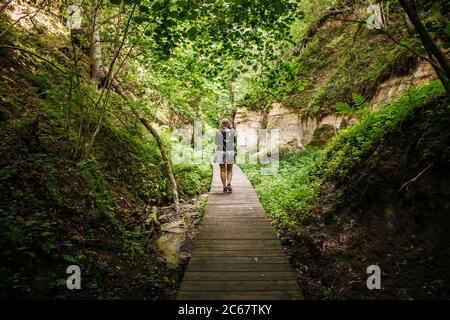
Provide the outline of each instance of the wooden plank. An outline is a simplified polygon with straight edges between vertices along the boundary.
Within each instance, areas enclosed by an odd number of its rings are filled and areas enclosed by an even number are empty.
[[[220,209],[221,207],[228,210],[239,209],[246,209],[250,210],[255,209],[262,209],[261,205],[253,202],[247,203],[235,203],[231,204],[224,202],[222,203],[207,203],[206,209],[207,208],[209,208]]]
[[[201,292],[195,291],[180,291],[178,298],[180,300],[298,300],[302,299],[301,293],[297,291],[287,291],[283,290],[283,291],[217,291],[205,291]]]
[[[235,195],[234,190],[242,190],[242,192],[249,193],[254,193],[254,191],[253,186],[249,183],[234,181],[234,183],[232,183],[233,192],[223,192],[223,189],[222,184],[218,185],[214,185],[209,189],[211,190],[215,190],[217,194]]]
[[[255,204],[259,202],[259,198],[257,197],[255,193],[251,192],[250,193],[251,189],[245,189],[249,191],[244,191],[244,190],[239,192],[225,193],[224,192],[211,194],[208,197],[208,199],[222,199],[226,200],[235,199],[250,199],[250,198],[255,200]]]
[[[237,215],[238,214],[231,215],[215,213],[211,213],[203,219],[206,221],[211,220],[221,220],[219,219],[226,220],[233,220],[231,219],[240,220],[245,220],[252,221],[252,219],[257,220],[263,220],[269,223],[268,217],[263,215],[253,216],[243,214]]]
[[[259,233],[267,235],[272,235],[272,238],[275,238],[275,231],[270,227],[266,225],[262,226],[258,229],[255,228],[255,226],[248,225],[242,226],[236,225],[232,226],[228,225],[229,226],[223,226],[215,224],[206,224],[199,229],[200,231],[199,236],[198,234],[197,239],[201,239],[201,237],[204,233],[208,234],[212,233],[231,234],[239,234],[244,233],[255,234]]]
[[[210,201],[208,200],[207,208],[210,207],[215,207],[219,208],[222,207],[226,209],[231,210],[234,208],[243,208],[251,210],[261,208],[260,204],[253,201],[255,200],[251,199],[247,199],[244,198],[240,199],[213,199]],[[231,206],[226,203],[229,203],[232,202]]]
[[[233,256],[232,257],[226,256],[198,256],[196,255],[191,258],[192,263],[207,264],[234,264],[238,263],[259,264],[263,264],[268,263],[272,264],[283,263],[288,263],[287,257],[281,256],[267,257],[255,256],[249,256],[245,257]]]
[[[245,232],[225,232],[225,229],[224,232],[205,232],[201,233],[197,238],[200,240],[207,240],[211,239],[218,240],[226,240],[230,239],[233,240],[237,239],[246,240],[266,240],[273,239],[274,237],[273,233],[262,232],[259,230],[255,232],[243,231]]]
[[[208,201],[211,200],[211,204],[214,201],[219,201],[219,200],[223,201],[224,204],[227,203],[234,205],[237,204],[233,201],[238,201],[240,202],[244,200],[246,200],[250,203],[259,204],[259,199],[255,194],[245,193],[235,193],[231,194],[231,193],[227,194],[223,193],[221,194],[217,194],[211,195],[208,197]]]
[[[268,222],[269,222],[268,217],[263,214],[265,213],[259,212],[235,212],[237,213],[231,212],[216,212],[212,211],[214,212],[210,212],[207,218],[222,218],[220,217],[227,218],[234,218],[232,217],[240,218],[244,218],[253,219],[251,218],[258,219],[264,219]]]
[[[225,280],[197,281],[190,281],[186,280],[182,282],[181,290],[190,291],[277,291],[282,290],[293,291],[297,290],[297,282],[293,280],[258,280],[254,281],[250,280],[237,281]]]
[[[208,198],[231,199],[237,199],[245,197],[243,196],[248,196],[252,198],[255,202],[259,202],[259,199],[256,194],[253,190],[252,187],[244,188],[233,188],[233,192],[223,192],[223,190],[221,186],[220,189],[214,189],[210,190],[208,197]]]
[[[269,230],[273,232],[275,232],[273,228],[264,221],[263,223],[259,223],[245,224],[237,222],[227,222],[219,223],[221,222],[206,224],[204,224],[200,226],[199,230],[214,230],[218,229],[223,230],[228,230],[229,232],[233,232],[239,230]]]
[[[280,243],[278,239],[261,240],[262,241],[254,240],[202,240],[198,239],[200,240],[196,240],[196,244],[204,245],[213,244],[247,244],[254,245],[258,244],[265,245],[280,245]]]
[[[262,207],[247,207],[243,206],[231,208],[229,207],[219,206],[213,205],[215,206],[207,206],[206,209],[208,210],[208,214],[221,213],[235,214],[239,214],[248,213],[248,214],[252,213],[256,213],[261,214],[265,216],[267,216],[267,215]]]
[[[267,229],[274,230],[273,229],[265,220],[255,221],[254,220],[252,224],[243,223],[239,221],[217,221],[209,220],[209,222],[207,223],[203,223],[200,228],[200,230],[202,230],[210,228],[223,228],[241,230],[249,230],[261,228],[265,228]]]
[[[223,223],[228,224],[232,223],[239,224],[243,226],[251,227],[253,223],[263,224],[270,227],[269,221],[267,217],[260,215],[250,215],[242,214],[238,215],[218,214],[211,214],[209,217],[205,218],[205,222],[209,225],[212,223],[218,224]]]
[[[183,281],[196,280],[206,281],[213,280],[221,280],[223,281],[228,280],[232,281],[247,280],[251,281],[252,280],[295,280],[295,278],[291,272],[284,272],[286,271],[278,272],[267,271],[265,272],[196,272],[192,271],[185,274]]]
[[[274,246],[259,246],[232,244],[222,244],[224,245],[204,246],[197,246],[196,245],[195,250],[199,250],[220,251],[240,251],[259,250],[281,250],[281,248],[278,244],[278,246],[272,245]]]
[[[205,248],[214,247],[231,246],[229,247],[236,246],[246,247],[252,248],[252,247],[258,250],[257,248],[264,248],[262,249],[271,248],[281,248],[280,242],[274,239],[261,239],[263,240],[255,239],[199,239],[195,241],[195,248]]]
[[[267,263],[265,264],[253,264],[245,263],[227,264],[219,263],[221,264],[207,263],[203,263],[201,264],[193,262],[193,264],[189,263],[188,271],[203,271],[226,272],[236,272],[253,271],[257,272],[262,271],[283,271],[287,272],[292,271],[290,265],[286,264],[278,264],[280,263],[272,264]]]
[[[211,225],[205,225],[205,228],[199,229],[202,231],[197,238],[197,240],[202,240],[204,235],[209,237],[212,236],[222,236],[226,238],[224,239],[229,239],[229,236],[235,237],[237,239],[243,239],[241,240],[249,239],[253,238],[245,238],[250,236],[252,237],[260,235],[266,237],[266,240],[276,239],[274,231],[267,226],[260,229],[234,229],[223,227],[217,226],[211,227]]]
[[[255,216],[267,217],[265,213],[262,209],[260,209],[254,210],[256,209],[248,210],[242,209],[236,210],[232,210],[216,209],[212,208],[208,213],[210,217],[213,217],[218,215],[223,216],[229,215],[231,216],[235,216],[239,217],[246,216],[250,217]]]
[[[261,220],[265,221],[269,223],[268,217],[262,215],[256,216],[250,216],[242,214],[243,215],[238,215],[214,214],[210,214],[204,218],[204,221],[215,220],[219,221],[222,220],[229,220],[234,221],[232,220],[240,221],[244,221],[246,220],[250,222],[254,220],[256,221]]]
[[[204,247],[195,247],[194,250],[195,252],[200,251],[218,252],[217,255],[221,255],[218,253],[224,253],[224,255],[227,251],[229,253],[235,251],[237,256],[238,255],[244,256],[245,252],[258,251],[267,251],[268,255],[272,255],[269,253],[278,252],[283,252],[283,248],[279,246],[263,247],[255,247],[255,248],[248,245],[240,245],[232,244],[234,245],[229,245],[215,246],[214,248],[210,247],[202,246]]]
[[[240,250],[281,250],[281,244],[276,242],[266,243],[260,243],[263,241],[269,241],[267,240],[242,240],[243,243],[230,243],[226,241],[234,241],[234,239],[226,240],[218,239],[213,239],[211,240],[200,240],[196,241],[195,245],[195,249],[210,250],[220,251],[233,250],[239,251]],[[225,241],[220,243],[214,243],[211,241]],[[251,243],[246,241],[254,241]],[[201,241],[208,241],[206,242],[199,242]]]
[[[283,251],[278,250],[244,250],[234,251],[230,250],[226,251],[213,251],[196,249],[192,252],[196,254],[193,256],[201,256],[214,257],[218,256],[223,257],[246,257],[250,256],[255,257],[267,257],[280,256],[284,257],[286,256]]]
[[[247,213],[233,215],[231,214],[222,214],[218,213],[216,214],[210,214],[207,219],[206,217],[204,221],[211,221],[218,220],[216,221],[225,220],[226,220],[247,221],[242,223],[250,226],[252,221],[258,222],[260,221],[264,221],[268,226],[269,222],[268,218],[260,214],[245,214]]]

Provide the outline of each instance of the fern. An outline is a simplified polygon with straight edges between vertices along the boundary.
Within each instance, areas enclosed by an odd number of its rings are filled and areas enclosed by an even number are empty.
[[[336,113],[339,115],[349,115],[354,113],[354,111],[351,106],[347,103],[344,103],[340,102],[335,105]]]
[[[344,102],[340,102],[335,105],[336,113],[339,115],[354,115],[359,117],[363,117],[367,113],[369,105],[366,101],[364,97],[357,93],[353,92],[352,95],[352,100],[351,104],[346,103]]]
[[[368,103],[366,102],[364,97],[359,94],[355,92],[353,92],[352,95],[352,105],[355,110],[359,110],[368,107]]]

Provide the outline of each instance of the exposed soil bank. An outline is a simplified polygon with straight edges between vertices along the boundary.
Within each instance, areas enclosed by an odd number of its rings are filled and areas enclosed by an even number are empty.
[[[450,111],[447,103],[437,100],[425,107],[416,109],[411,117],[403,122],[401,126],[385,133],[383,140],[374,153],[366,155],[352,173],[344,178],[329,179],[321,185],[319,206],[310,214],[302,218],[298,227],[283,230],[282,234],[289,248],[292,262],[297,268],[299,282],[306,299],[321,299],[325,298],[342,299],[357,298],[450,299],[450,247],[450,147]],[[370,291],[366,286],[367,275],[366,268],[374,264],[379,265],[382,272],[382,289]]]

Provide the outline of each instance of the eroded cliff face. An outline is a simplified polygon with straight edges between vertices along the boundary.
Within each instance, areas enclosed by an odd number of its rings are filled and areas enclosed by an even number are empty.
[[[373,98],[370,103],[372,110],[377,110],[382,104],[387,102],[396,96],[410,86],[429,83],[436,77],[433,69],[431,65],[427,62],[419,62],[412,73],[406,76],[394,76],[383,82],[379,85],[377,90]]]
[[[331,114],[323,116],[301,116],[298,110],[291,109],[280,103],[274,103],[265,115],[264,112],[252,110],[247,107],[238,107],[235,115],[234,124],[240,138],[239,143],[239,148],[249,148],[257,145],[258,137],[258,133],[260,129],[266,129],[270,131],[275,129],[279,129],[279,144],[281,148],[290,149],[302,149],[309,145],[322,146],[340,130],[348,127],[357,122],[357,118],[350,116],[343,116],[335,114]],[[432,66],[425,62],[419,62],[411,74],[404,76],[393,76],[380,84],[373,98],[369,103],[371,110],[377,110],[385,103],[391,100],[410,86],[427,83],[436,77]]]
[[[245,107],[238,107],[234,121],[239,138],[238,144],[240,148],[248,148],[257,145],[258,137],[258,133],[262,129],[266,129],[270,132],[275,132],[272,130],[278,130],[279,138],[278,143],[281,148],[290,149],[302,149],[308,145],[322,146],[341,129],[348,127],[356,122],[356,118],[349,116],[341,116],[333,114],[322,117],[306,116],[299,115],[297,111],[288,108],[279,103],[274,103],[270,111],[266,114],[260,111],[251,110]]]

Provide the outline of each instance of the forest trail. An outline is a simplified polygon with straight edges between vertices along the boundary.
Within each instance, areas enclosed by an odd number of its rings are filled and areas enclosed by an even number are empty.
[[[196,240],[194,249],[177,297],[178,300],[197,299],[201,300],[238,299],[246,300],[257,299],[277,299],[292,300],[303,299],[303,297],[286,256],[250,182],[240,168],[235,165],[233,173],[233,193],[223,193],[219,173],[218,165],[213,165],[213,180],[207,203],[205,215]]]

